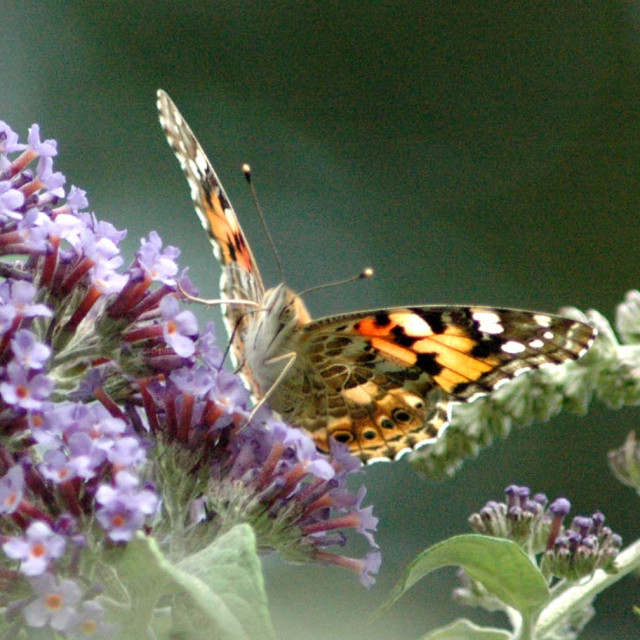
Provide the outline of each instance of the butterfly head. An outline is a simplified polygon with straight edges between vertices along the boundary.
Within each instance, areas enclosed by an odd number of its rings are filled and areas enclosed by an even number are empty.
[[[280,330],[296,329],[310,322],[311,318],[310,314],[301,298],[283,283],[265,291],[263,299],[263,305],[266,315],[271,316],[274,322],[278,322],[281,328]]]

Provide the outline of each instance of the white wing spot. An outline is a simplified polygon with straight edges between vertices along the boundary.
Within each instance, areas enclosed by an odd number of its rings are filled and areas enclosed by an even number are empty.
[[[361,385],[360,385],[347,389],[343,389],[340,394],[347,399],[357,404],[361,405],[370,404],[380,388],[374,382],[369,381]]]
[[[533,317],[534,321],[538,323],[540,326],[545,327],[550,327],[551,325],[552,319],[550,316],[543,314],[534,314]]]
[[[550,331],[546,331],[543,335],[543,338],[544,336],[545,340],[549,340],[549,341],[554,339],[554,333]]]
[[[526,346],[523,343],[515,341],[508,341],[501,345],[501,350],[507,353],[515,355],[523,352],[526,350]]]
[[[424,402],[423,398],[417,395],[411,393],[407,393],[403,395],[403,399],[410,405],[414,408],[424,407]]]
[[[478,327],[480,331],[493,335],[504,333],[504,328],[501,322],[501,319],[499,315],[495,313],[487,311],[474,311],[472,314],[473,319],[478,323]]]
[[[528,344],[529,347],[533,349],[539,349],[543,347],[544,346],[544,342],[542,340],[538,339],[533,339],[535,340],[531,340]]]
[[[399,450],[396,454],[394,458],[394,460],[398,460],[405,456],[406,455],[413,452],[412,448],[406,447],[408,448],[403,448]]]
[[[438,438],[436,437],[434,438],[429,438],[420,441],[414,445],[414,450],[416,451],[425,447],[432,445]],[[442,428],[439,433],[439,435],[442,434]]]
[[[198,149],[195,156],[195,165],[197,169],[197,173],[201,175],[205,175],[208,167],[208,162],[206,158],[200,149]]]
[[[191,158],[186,160],[186,167],[188,171],[192,176],[196,176],[200,173],[197,162],[195,159]]]
[[[493,389],[494,391],[497,390],[510,382],[512,378],[511,377],[506,377],[499,380],[494,384]],[[518,371],[514,372],[513,377],[517,372]]]
[[[428,323],[422,318],[416,314],[411,312],[400,312],[398,313],[391,313],[389,317],[391,321],[397,323],[404,331],[407,336],[414,337],[421,337],[431,335],[434,333]]]

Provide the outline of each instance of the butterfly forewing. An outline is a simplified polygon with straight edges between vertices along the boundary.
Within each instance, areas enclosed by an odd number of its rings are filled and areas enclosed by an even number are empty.
[[[594,339],[594,330],[587,325],[567,318],[534,312],[476,307],[432,307],[428,306],[377,310],[321,319],[302,327],[295,375],[284,380],[272,398],[273,406],[294,422],[312,432],[319,449],[328,450],[330,436],[346,443],[364,459],[383,457],[392,458],[418,445],[430,442],[446,427],[451,402],[465,402],[492,391],[502,383],[525,371],[580,358]],[[300,395],[308,399],[305,403],[295,402]]]
[[[210,162],[184,118],[169,96],[160,89],[156,97],[160,122],[168,142],[178,159],[191,190],[191,195],[196,212],[211,242],[214,254],[222,265],[221,296],[228,299],[249,300],[260,303],[264,294],[264,287],[254,257],[231,204]],[[224,312],[228,328],[238,335],[242,335],[242,327],[236,325],[246,323],[246,307],[236,304],[226,306]],[[242,360],[241,346],[236,342],[236,355]]]

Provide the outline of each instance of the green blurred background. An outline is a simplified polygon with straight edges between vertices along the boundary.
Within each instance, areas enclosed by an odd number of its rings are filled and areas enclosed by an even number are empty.
[[[239,165],[249,161],[290,284],[298,290],[375,267],[375,280],[308,296],[308,304],[315,316],[374,306],[413,303],[474,303],[552,310],[564,305],[598,309],[609,317],[627,289],[640,285],[637,255],[640,202],[640,15],[638,3],[332,2],[3,2],[2,10],[0,116],[24,136],[32,121],[61,143],[57,166],[71,182],[86,189],[96,215],[130,230],[125,248],[131,258],[141,236],[156,228],[166,242],[183,248],[182,259],[204,295],[215,296],[219,272],[191,207],[186,185],[157,123],[154,91],[161,86],[174,98],[210,155],[238,211],[268,283],[278,278],[275,262],[253,210]],[[369,616],[416,553],[448,535],[467,531],[466,517],[513,482],[572,500],[576,514],[602,509],[611,524],[628,542],[638,535],[638,501],[609,475],[604,457],[637,422],[637,410],[610,411],[597,403],[586,418],[568,415],[515,432],[465,465],[455,478],[439,484],[419,478],[405,462],[366,468],[365,480],[380,523],[378,537],[385,558],[377,585],[367,593],[352,575],[333,568],[285,565],[276,556],[264,559],[267,587],[278,632],[283,639],[411,639],[462,614],[485,622],[493,619],[450,602],[455,571],[446,569],[420,583],[384,617],[371,624]],[[595,602],[598,612],[583,639],[640,637],[630,606],[640,603],[639,582],[629,577]],[[198,309],[201,319],[218,312]]]

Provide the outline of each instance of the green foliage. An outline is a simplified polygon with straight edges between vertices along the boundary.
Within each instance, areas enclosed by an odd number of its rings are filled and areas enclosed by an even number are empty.
[[[255,549],[255,538],[249,525],[238,525],[201,551],[175,564],[168,560],[160,551],[154,539],[140,534],[124,548],[115,550],[109,559],[127,592],[127,603],[105,603],[119,626],[119,637],[138,640],[147,636],[152,628],[155,638],[187,638],[195,640],[251,640],[255,638],[276,639],[269,615],[259,559]]]
[[[510,636],[508,632],[495,629],[482,628],[477,626],[465,619],[461,619],[454,622],[453,624],[434,631],[423,637],[422,640],[460,640],[463,638],[466,640],[508,640]]]
[[[444,566],[452,565],[462,567],[470,577],[477,581],[507,605],[524,612],[533,612],[540,608],[549,596],[546,580],[527,555],[515,542],[476,534],[469,534],[452,537],[429,548],[417,556],[407,568],[403,577],[395,586],[386,604],[382,607],[381,612],[385,610],[418,581],[433,571]]]
[[[462,566],[473,586],[474,603],[490,610],[502,609],[513,624],[512,630],[478,627],[465,620],[459,620],[454,625],[435,630],[425,636],[425,640],[456,638],[472,639],[555,640],[575,638],[577,633],[591,617],[593,599],[606,588],[640,567],[640,542],[636,542],[618,556],[616,574],[598,570],[589,581],[572,583],[560,582],[549,590],[545,577],[519,545],[511,541],[476,535],[464,535],[454,537],[428,548],[411,562],[401,580],[395,586],[388,600],[378,611],[378,615],[383,613],[417,582],[436,569],[446,565]]]

